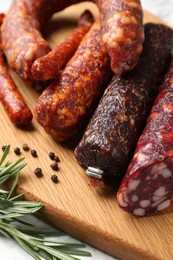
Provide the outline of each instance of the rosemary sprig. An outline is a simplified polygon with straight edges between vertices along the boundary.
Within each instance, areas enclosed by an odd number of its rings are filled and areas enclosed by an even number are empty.
[[[34,259],[39,260],[43,259],[48,260],[54,260],[58,259],[67,260],[73,260],[80,259],[74,256],[91,256],[91,254],[81,249],[86,246],[81,243],[65,243],[45,238],[45,236],[56,235],[64,235],[64,232],[57,230],[47,230],[34,227],[33,225],[21,219],[25,216],[30,215],[38,212],[43,205],[39,202],[33,202],[27,201],[23,199],[23,194],[15,195],[13,194],[18,183],[19,178],[19,174],[22,168],[26,167],[26,163],[21,163],[25,158],[21,158],[16,161],[12,163],[8,162],[3,165],[5,161],[10,149],[10,145],[8,145],[5,150],[0,160],[0,186],[6,182],[13,176],[13,183],[9,191],[7,190],[0,189],[0,234],[8,238],[13,238],[22,246],[24,250],[28,252]]]

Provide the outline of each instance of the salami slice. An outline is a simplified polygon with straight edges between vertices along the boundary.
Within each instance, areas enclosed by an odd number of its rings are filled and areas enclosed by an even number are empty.
[[[173,32],[170,28],[160,24],[149,23],[145,25],[145,35],[144,50],[135,69],[122,77],[115,75],[105,92],[96,110],[89,123],[81,141],[75,150],[75,155],[79,164],[86,169],[88,174],[99,178],[102,176],[116,176],[124,173],[131,158],[139,136],[143,128],[149,112],[162,80],[165,71],[168,67],[171,57],[171,51],[173,42],[172,38]]]
[[[173,200],[173,60],[162,84],[158,95],[153,106],[146,125],[137,145],[134,156],[131,161],[126,174],[122,182],[118,192],[118,202],[121,208],[132,214],[139,216],[143,216],[147,214],[160,211],[168,207]]]

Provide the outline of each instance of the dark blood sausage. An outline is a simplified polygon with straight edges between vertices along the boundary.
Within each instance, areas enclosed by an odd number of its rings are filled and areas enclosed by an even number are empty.
[[[134,156],[132,159],[125,176],[122,182],[117,195],[120,207],[128,212],[137,216],[143,216],[152,213],[161,211],[169,206],[173,200],[173,60],[164,79],[157,97],[153,106],[146,125],[137,145]]]
[[[86,169],[88,174],[100,178],[103,176],[108,177],[122,175],[125,171],[129,162],[142,129],[144,125],[153,101],[166,69],[167,69],[171,56],[173,30],[163,25],[149,23],[145,25],[145,35],[144,48],[137,65],[132,71],[121,77],[117,75],[114,75],[100,102],[87,127],[82,139],[75,150],[75,155],[79,164]]]
[[[35,79],[45,81],[54,78],[58,75],[60,71],[65,65],[68,61],[73,55],[82,39],[89,29],[94,21],[94,18],[90,11],[86,10],[81,16],[78,22],[78,25],[72,33],[71,35],[70,35],[61,43],[53,50],[46,55],[36,60],[32,66],[32,74]]]
[[[10,119],[14,124],[19,126],[24,125],[26,125],[30,123],[32,119],[32,114],[29,108],[25,102],[23,98],[19,92],[15,84],[9,74],[6,66],[4,60],[3,53],[1,45],[1,38],[0,40],[0,100],[2,103]]]
[[[120,75],[124,72],[131,70],[137,64],[138,58],[142,51],[142,45],[144,40],[143,23],[143,13],[141,5],[140,0],[125,0],[121,1],[103,0],[98,0],[98,5],[101,11],[100,13],[101,25],[102,39],[106,46],[109,54],[111,58],[111,65],[113,72]]]
[[[33,85],[34,83],[31,71],[31,66],[36,59],[47,54],[50,50],[49,44],[45,41],[41,35],[41,31],[46,21],[56,12],[62,10],[66,7],[83,1],[85,0],[29,0],[14,0],[5,19],[4,20],[2,28],[2,39],[3,49],[9,64],[28,84]],[[120,73],[123,71],[128,70],[135,65],[134,64],[141,51],[141,46],[143,39],[143,28],[141,23],[142,19],[142,10],[139,1],[135,0],[129,2],[122,0],[98,0],[99,13],[101,14],[101,23],[107,25],[103,26],[103,39],[109,51],[112,63],[117,65],[112,68],[116,67],[115,71]],[[128,64],[122,62],[121,58],[124,60],[128,59]],[[109,35],[106,35],[105,30],[110,30]],[[118,52],[119,57],[115,57],[114,52]],[[113,32],[117,32],[117,38],[115,35]],[[120,13],[121,19],[118,18]]]
[[[38,100],[34,113],[38,122],[42,125],[46,132],[52,136],[57,141],[66,141],[76,135],[84,121],[93,111],[105,88],[112,74],[109,57],[105,48],[100,42],[100,24],[98,20],[92,26],[89,31],[84,37],[80,45],[72,58],[68,63],[57,79],[55,79],[49,87],[45,89],[43,93]]]

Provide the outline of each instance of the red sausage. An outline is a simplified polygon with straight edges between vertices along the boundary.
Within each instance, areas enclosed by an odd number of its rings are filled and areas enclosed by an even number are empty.
[[[173,59],[169,69],[169,70],[165,77],[162,85],[161,85],[159,94],[156,99],[152,109],[145,128],[138,142],[134,156],[129,166],[126,174],[122,182],[118,192],[118,202],[121,208],[130,213],[139,216],[143,216],[155,212],[161,211],[169,206],[173,200],[173,126]]]
[[[47,54],[50,50],[48,43],[43,39],[40,32],[44,24],[52,15],[54,13],[61,10],[70,5],[82,2],[82,0],[29,0],[14,0],[2,26],[2,39],[3,49],[9,64],[28,84],[33,85],[34,81],[31,72],[31,66],[36,59]],[[129,2],[122,0],[98,0],[98,5],[101,19],[102,29],[102,38],[109,52],[113,70],[116,72],[121,73],[130,69],[135,65],[142,48],[143,35],[142,20],[142,10],[139,1],[135,0]],[[117,35],[114,34],[115,31]]]
[[[138,58],[142,51],[142,45],[144,40],[143,21],[143,13],[141,5],[139,0],[119,0],[115,1],[109,0],[98,0],[98,4],[100,12],[102,39],[106,46],[109,54],[111,58],[111,66],[113,71],[117,74],[121,74],[125,72],[130,70],[137,64]]]
[[[15,84],[9,74],[6,66],[4,62],[2,49],[1,46],[1,41],[0,44],[0,100],[2,103],[10,119],[15,125],[20,126],[26,125],[30,123],[32,119],[32,114],[29,108],[25,102],[23,98],[19,92]]]
[[[45,90],[38,100],[35,111],[36,118],[43,127],[47,133],[51,135],[56,141],[65,141],[71,138],[78,133],[82,126],[84,119],[90,116],[97,104],[112,74],[110,67],[110,61],[105,47],[100,44],[100,24],[98,20],[93,25],[89,31],[84,37],[80,45],[75,54],[67,64],[64,70],[60,74],[58,78]]]
[[[46,55],[36,60],[32,66],[32,74],[35,79],[45,81],[54,78],[58,75],[60,71],[65,65],[68,61],[73,55],[79,45],[80,42],[91,26],[94,21],[94,17],[92,15],[90,11],[86,10],[81,16],[78,23],[78,27],[74,30],[72,34],[70,35],[52,51],[50,52]]]

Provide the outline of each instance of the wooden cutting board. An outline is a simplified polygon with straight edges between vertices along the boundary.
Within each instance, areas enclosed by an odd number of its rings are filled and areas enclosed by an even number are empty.
[[[59,144],[55,142],[48,136],[34,119],[31,127],[27,130],[16,128],[9,120],[0,103],[1,114],[0,115],[0,135],[1,145],[11,144],[11,150],[9,156],[10,161],[16,159],[17,155],[14,154],[13,149],[17,146],[21,147],[23,143],[28,143],[31,148],[37,150],[38,154],[38,158],[33,158],[30,153],[22,151],[22,156],[25,156],[27,165],[22,172],[18,192],[23,192],[27,199],[40,201],[44,203],[43,214],[52,224],[65,231],[71,235],[100,249],[112,255],[126,260],[155,259],[173,259],[173,206],[157,215],[142,218],[138,218],[129,215],[120,209],[117,204],[116,197],[117,188],[104,187],[96,188],[92,186],[87,176],[77,163],[73,154],[75,143],[71,144]],[[74,28],[77,19],[84,9],[91,9],[97,17],[97,10],[93,3],[82,3],[77,6],[73,6],[54,16],[52,20],[48,23],[45,29],[45,35],[49,40],[52,47],[62,40]],[[32,110],[39,95],[34,90],[24,84],[22,80],[12,71],[10,73],[26,100]],[[52,151],[59,155],[60,159],[58,177],[59,175],[59,184],[54,184],[49,177],[54,173],[50,166],[51,161],[47,154]],[[145,22],[161,22],[158,18],[149,13],[145,12]],[[34,174],[34,169],[40,166],[43,170],[44,177],[39,179]]]

